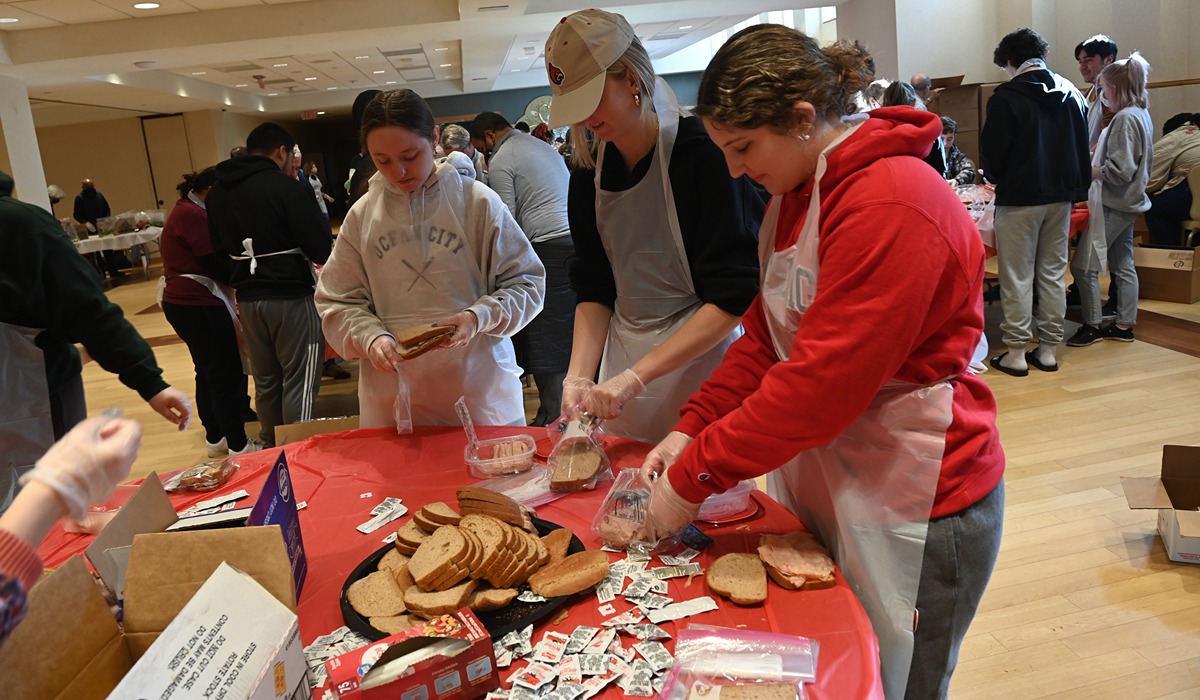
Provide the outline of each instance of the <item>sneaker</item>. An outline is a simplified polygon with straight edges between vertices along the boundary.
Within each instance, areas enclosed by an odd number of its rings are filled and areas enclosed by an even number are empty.
[[[229,456],[246,454],[262,450],[267,448],[266,444],[261,441],[254,438],[247,438],[246,446],[242,449],[237,451],[231,450],[229,452]]]
[[[1097,327],[1086,324],[1081,326],[1078,332],[1069,339],[1066,344],[1071,347],[1081,347],[1090,345],[1099,342],[1105,338],[1105,332]]]
[[[1102,307],[1102,320],[1114,320],[1117,316],[1117,304],[1116,300],[1110,298]]]
[[[206,439],[207,456],[213,458],[226,457],[229,451],[226,438],[222,437],[217,443],[209,443]]]
[[[1114,323],[1104,328],[1103,333],[1104,339],[1118,340],[1124,342],[1133,342],[1135,339],[1132,327],[1121,329]]]

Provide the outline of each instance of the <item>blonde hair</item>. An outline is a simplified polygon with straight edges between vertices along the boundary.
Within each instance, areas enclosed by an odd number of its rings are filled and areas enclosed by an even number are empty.
[[[789,133],[796,125],[794,105],[802,101],[812,104],[819,118],[838,119],[858,111],[855,95],[869,85],[874,77],[874,61],[864,45],[857,41],[840,40],[822,50],[813,38],[797,30],[774,24],[761,24],[744,29],[733,36],[718,50],[702,76],[694,113],[735,128],[750,129],[766,126],[780,133]]]
[[[1105,86],[1104,94],[1109,100],[1113,110],[1119,110],[1133,105],[1144,109],[1149,108],[1148,77],[1151,65],[1135,50],[1128,58],[1115,61],[1104,68],[1099,75]]]
[[[654,113],[653,100],[655,90],[656,76],[650,56],[636,35],[629,47],[607,70],[607,74],[623,79],[632,76],[640,96],[640,110],[642,118],[647,119]],[[582,124],[577,124],[569,130],[572,166],[595,170],[597,152],[601,142]]]

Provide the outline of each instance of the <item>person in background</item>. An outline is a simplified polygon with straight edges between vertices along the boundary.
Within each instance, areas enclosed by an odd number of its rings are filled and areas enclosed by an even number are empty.
[[[316,201],[322,217],[323,222],[327,231],[332,235],[329,215],[328,211],[327,202],[331,203],[335,200],[328,194],[323,192],[323,185],[318,176],[318,167],[315,161],[310,161],[303,166],[303,170],[307,175],[307,180],[314,192]]]
[[[81,190],[74,200],[73,218],[86,226],[88,232],[94,235],[98,233],[97,223],[98,219],[111,216],[111,209],[104,195],[96,189],[92,179],[84,179],[81,184]],[[126,275],[119,268],[120,256],[116,250],[107,249],[92,255],[102,280],[106,276],[114,281],[122,278]]]
[[[473,164],[474,179],[487,184],[487,175],[485,166],[486,160],[482,151],[475,147],[468,129],[458,124],[448,124],[441,131],[439,142],[448,157],[451,152],[460,152],[469,158]]]
[[[114,374],[165,419],[185,430],[192,413],[187,396],[164,381],[151,349],[119,308],[108,299],[98,280],[59,224],[45,209],[13,199],[14,182],[8,174],[0,173],[0,300],[0,397],[0,456],[0,512],[11,502],[19,475],[79,421],[86,419],[87,408],[78,343],[103,369]]]
[[[575,252],[570,235],[567,208],[569,173],[559,153],[535,137],[517,131],[498,113],[486,112],[476,116],[469,128],[472,139],[488,156],[490,167],[489,184],[498,194],[530,241],[546,272],[544,308],[514,339],[519,364],[534,378],[539,394],[539,406],[531,425],[544,426],[556,420],[562,412],[562,390],[570,358],[576,299],[570,285],[568,265]]]
[[[1154,155],[1152,122],[1149,112],[1148,74],[1151,67],[1136,50],[1129,58],[1107,64],[1097,79],[1102,104],[1116,113],[1101,133],[1092,161],[1093,191],[1099,190],[1101,208],[1093,208],[1089,197],[1089,224],[1071,261],[1071,269],[1080,291],[1083,325],[1066,343],[1073,347],[1085,346],[1107,339],[1129,342],[1135,340],[1132,327],[1136,322],[1139,285],[1134,258],[1133,226],[1137,217],[1152,206],[1146,191]],[[1115,287],[1117,303],[1116,320],[1103,328],[1098,277],[1106,263]]]
[[[936,111],[937,100],[944,88],[933,88],[930,76],[926,74],[918,73],[911,77],[910,82],[918,98],[928,111]]]
[[[887,79],[882,78],[873,81],[867,85],[861,93],[861,98],[864,104],[863,111],[869,111],[883,106],[884,94],[890,83]]]
[[[243,408],[250,404],[240,349],[241,323],[237,316],[233,289],[227,286],[229,262],[214,254],[204,201],[216,179],[215,166],[196,173],[188,173],[177,186],[180,196],[165,223],[160,241],[164,277],[160,283],[159,301],[167,320],[188,349],[194,364],[197,412],[205,432],[208,458],[217,458],[263,449],[262,443],[246,436],[242,416]]]
[[[924,104],[917,95],[912,85],[900,81],[896,81],[887,86],[883,93],[882,106],[908,106],[922,111],[926,111]],[[943,141],[940,135],[935,138],[930,151],[924,160],[940,174],[944,179],[948,179],[947,170],[947,162]]]
[[[527,134],[531,134],[531,129],[527,122],[522,120],[517,122],[514,126],[516,130]]]
[[[1003,517],[1005,460],[996,425],[997,403],[984,380],[965,370],[984,328],[982,297],[985,251],[973,221],[954,193],[920,160],[942,127],[935,114],[904,108],[883,108],[857,118],[854,95],[873,78],[874,63],[862,43],[841,40],[823,49],[799,30],[763,23],[735,33],[717,52],[701,78],[695,110],[734,174],[751,173],[773,196],[761,229],[763,288],[744,318],[746,334],[683,409],[677,426],[647,457],[642,474],[653,483],[645,526],[650,540],[672,534],[692,521],[706,497],[729,489],[743,479],[767,475],[768,492],[794,513],[829,549],[866,609],[879,641],[884,692],[888,698],[945,699],[962,641],[978,607],[998,555]]]
[[[530,133],[532,137],[536,138],[550,145],[553,145],[554,133],[544,123],[540,123],[532,129]]]
[[[47,193],[51,206],[51,213],[56,216],[55,206],[66,197],[64,190],[58,185],[50,184],[47,188]]]
[[[958,186],[974,184],[976,176],[975,165],[965,153],[954,144],[957,128],[957,122],[949,116],[942,116],[942,140],[946,153],[946,159],[947,163],[945,177],[951,185]]]
[[[1000,324],[1007,351],[990,359],[991,366],[1011,376],[1027,377],[1029,364],[1043,371],[1057,371],[1057,349],[1064,336],[1069,219],[1072,202],[1086,200],[1090,173],[1084,100],[1078,89],[1046,67],[1047,42],[1033,29],[1022,28],[1006,34],[993,52],[994,63],[1006,72],[1011,80],[998,86],[987,104],[987,117],[979,140],[984,177],[995,184],[995,234],[1004,321]],[[1038,299],[1036,325],[1033,315],[1033,292],[1036,285]],[[1035,350],[1026,352],[1036,333],[1038,344]]]
[[[1191,169],[1200,165],[1200,114],[1179,113],[1164,122],[1162,136],[1154,145],[1154,157],[1146,193],[1152,196],[1150,208],[1144,215],[1152,243],[1163,245],[1179,245],[1182,241],[1182,222],[1191,219],[1192,194],[1187,176]]]
[[[409,387],[411,421],[416,425],[459,425],[455,402],[462,395],[475,422],[484,425],[526,425],[520,375],[510,338],[541,311],[546,275],[528,240],[495,192],[473,179],[462,177],[450,163],[434,164],[433,148],[439,136],[430,107],[412,90],[403,89],[380,93],[365,107],[361,133],[362,149],[373,158],[377,171],[364,198],[347,214],[338,243],[318,282],[316,301],[329,342],[347,359],[360,359],[359,392],[361,427],[397,426],[394,407],[400,381]],[[396,334],[411,327],[430,324],[454,327],[453,335],[434,350],[405,362],[398,352]]]
[[[205,200],[214,253],[232,259],[230,283],[235,289],[256,391],[255,403],[261,428],[259,438],[266,446],[275,446],[275,426],[311,420],[320,382],[325,344],[313,300],[314,264],[324,264],[333,244],[324,228],[310,186],[286,174],[296,144],[285,128],[267,121],[251,131],[247,138],[247,157],[224,161],[217,166],[217,180]]]
[[[351,158],[349,172],[345,186],[348,193],[347,209],[353,206],[355,202],[365,194],[369,180],[375,172],[375,168],[371,158],[360,150]],[[355,140],[359,143],[359,132],[361,125],[363,112],[367,104],[382,91],[374,89],[369,89],[361,92],[357,95],[352,105],[352,118]]]
[[[238,158],[247,155],[247,149],[243,146],[234,146],[230,151],[229,155],[230,159]]]
[[[82,522],[89,504],[103,503],[111,495],[116,485],[127,476],[140,446],[142,427],[137,421],[121,418],[97,417],[79,423],[50,448],[37,462],[35,467],[22,478],[23,487],[7,511],[0,515],[0,647],[23,618],[28,608],[27,594],[43,573],[43,564],[37,553],[37,547],[60,518],[68,516]]]
[[[1076,45],[1074,53],[1082,78],[1089,87],[1085,95],[1089,150],[1095,149],[1102,129],[1110,124],[1115,112],[1104,106],[1100,98],[1101,91],[1096,81],[1101,71],[1115,60],[1118,54],[1117,44],[1106,35],[1098,34]]]
[[[574,167],[568,191],[569,224],[577,255],[569,272],[577,302],[571,358],[562,396],[566,410],[578,405],[605,421],[607,432],[650,441],[661,440],[675,423],[678,409],[720,363],[728,347],[741,335],[740,321],[758,290],[757,232],[764,202],[747,177],[731,178],[720,153],[695,117],[684,117],[668,85],[655,75],[648,53],[627,20],[620,15],[592,8],[569,15],[555,26],[545,45],[546,65],[553,95],[550,127],[571,125]]]

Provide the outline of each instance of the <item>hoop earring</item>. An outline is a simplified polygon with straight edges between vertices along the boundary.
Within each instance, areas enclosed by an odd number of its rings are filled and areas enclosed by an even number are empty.
[[[641,103],[640,93],[634,93],[633,95],[633,99],[635,103],[636,106],[640,107]]]

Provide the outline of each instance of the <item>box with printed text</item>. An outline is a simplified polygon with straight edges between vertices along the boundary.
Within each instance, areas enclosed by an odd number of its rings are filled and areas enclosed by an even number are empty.
[[[1157,527],[1170,560],[1183,563],[1200,563],[1200,469],[1200,447],[1192,446],[1164,445],[1160,477],[1121,477],[1121,483],[1130,509],[1158,509]]]

